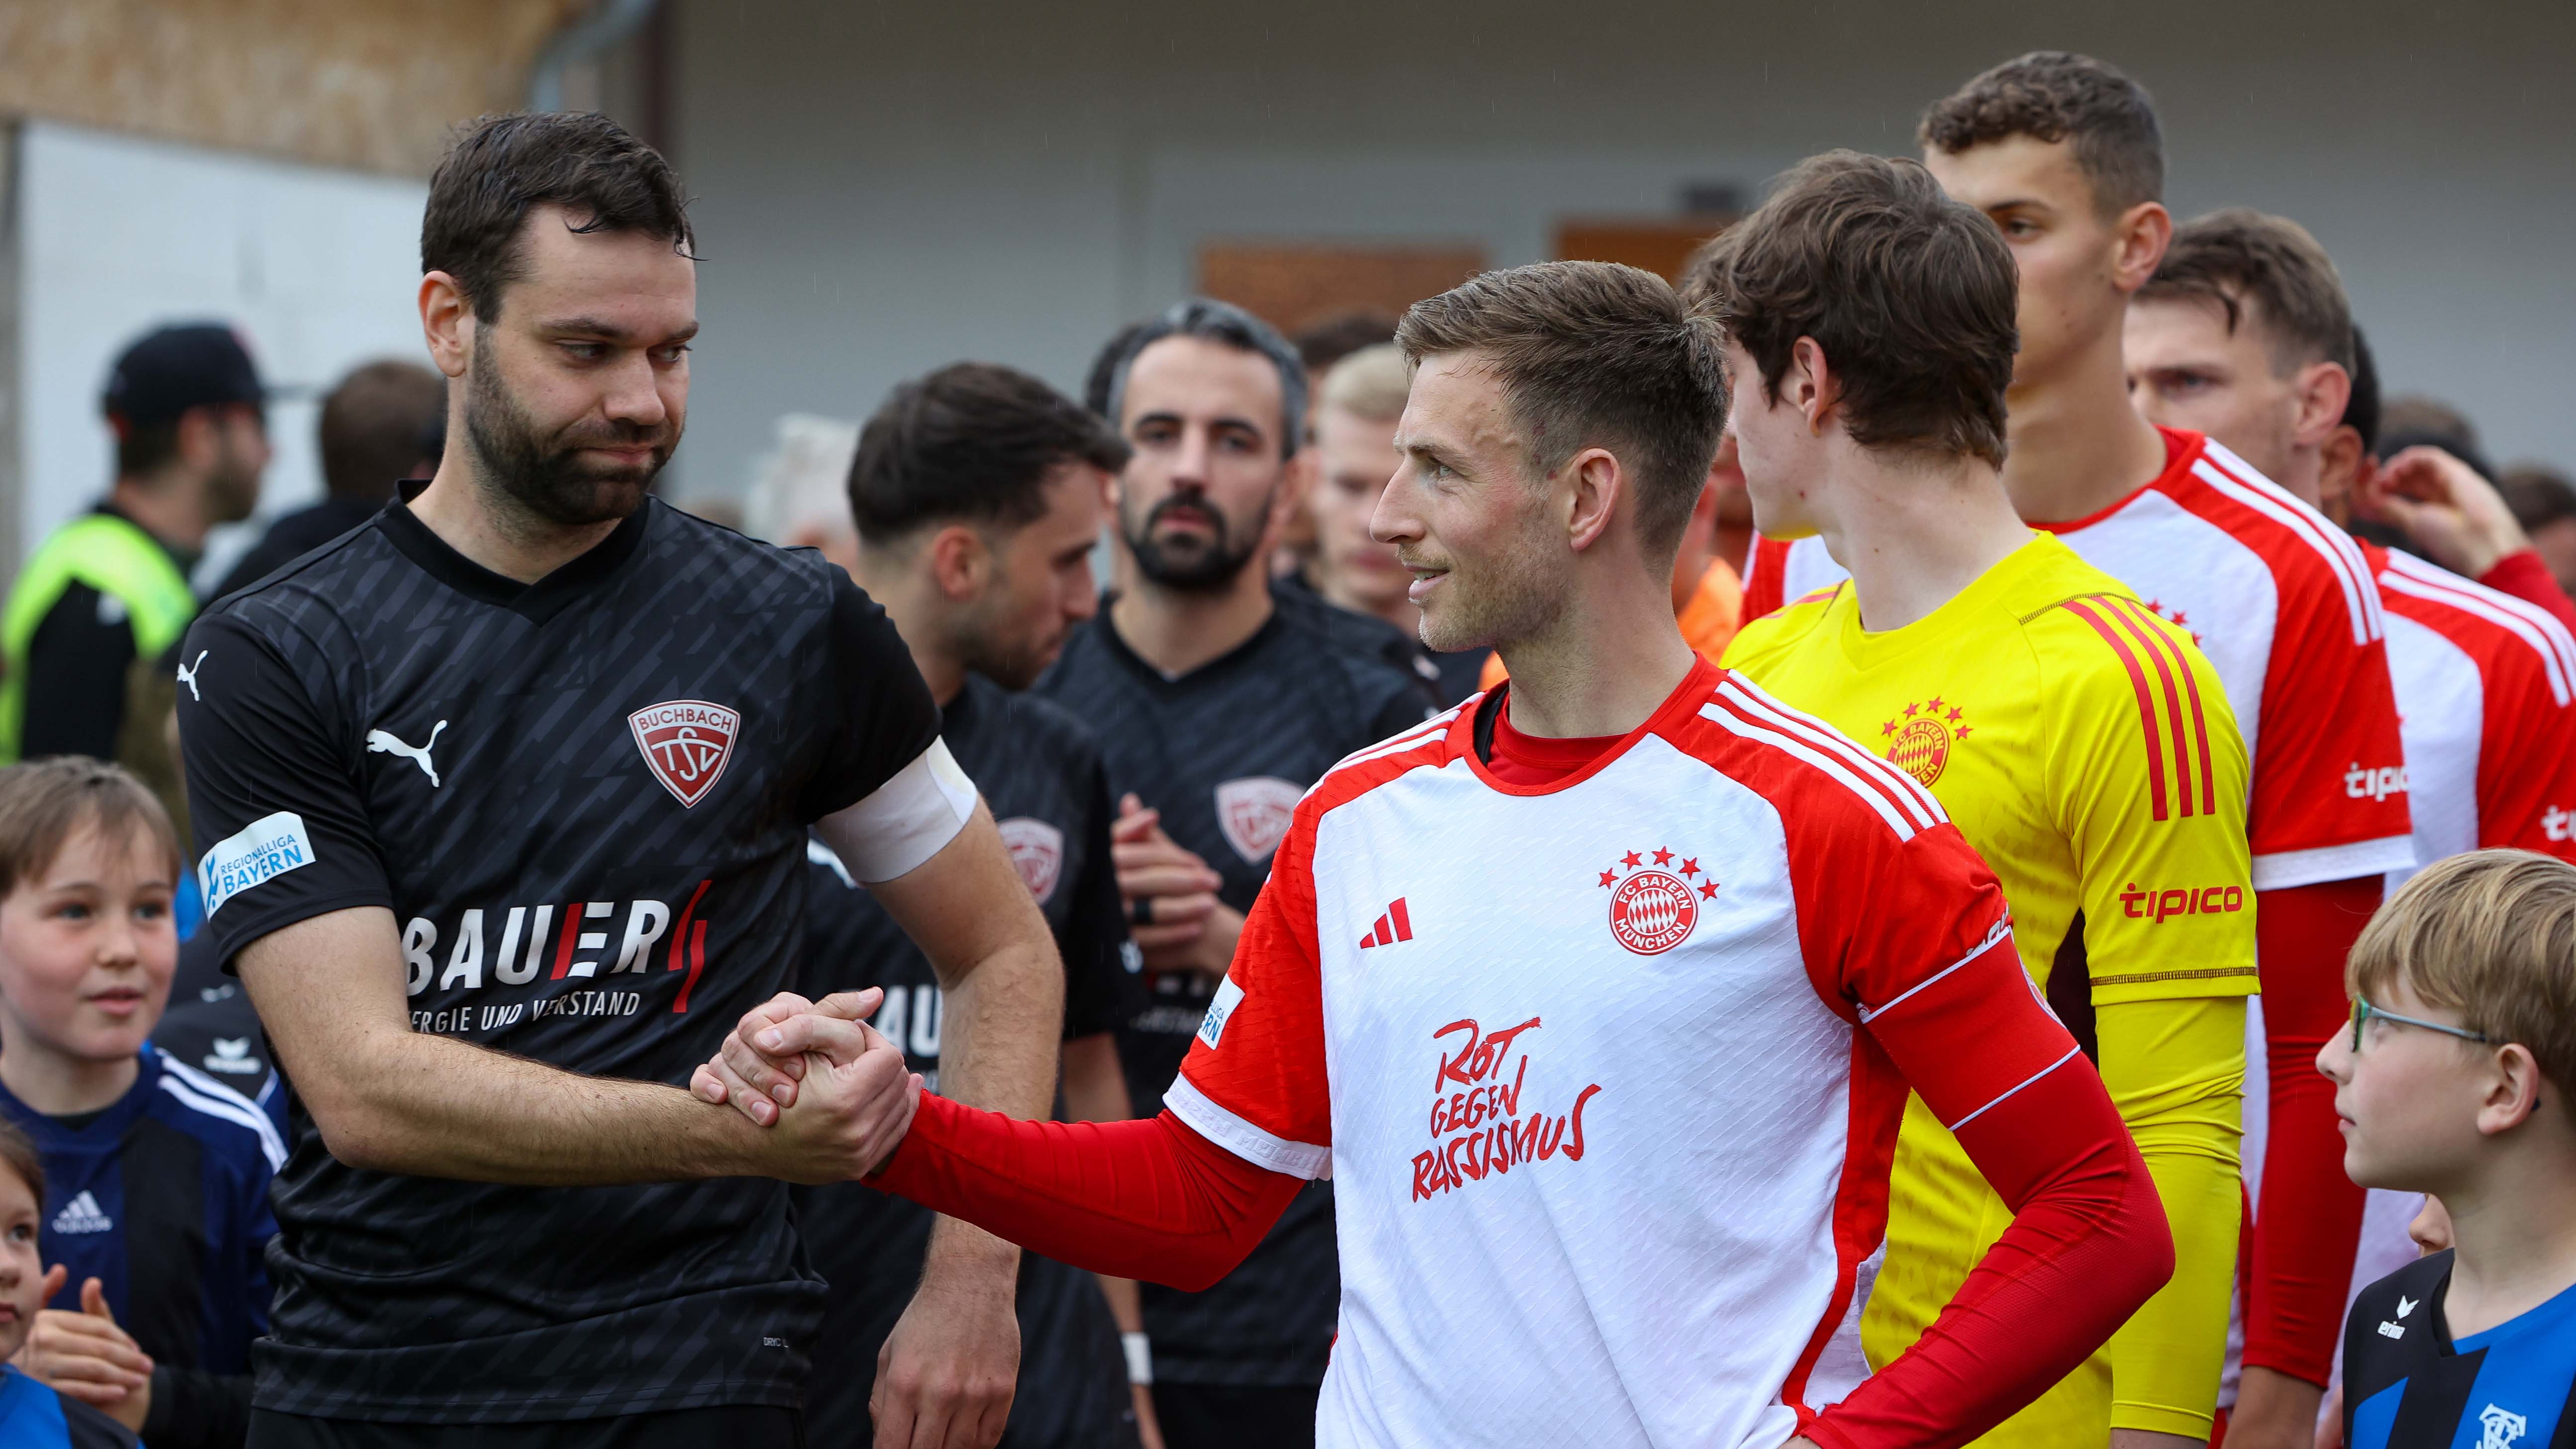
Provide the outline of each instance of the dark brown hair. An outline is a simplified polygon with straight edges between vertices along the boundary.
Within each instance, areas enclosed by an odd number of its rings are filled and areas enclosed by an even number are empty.
[[[2178,228],[2154,276],[2138,294],[2139,301],[2189,301],[2213,304],[2222,310],[2231,336],[2244,320],[2248,304],[2270,336],[2275,372],[2284,375],[2310,363],[2330,360],[2351,373],[2356,367],[2354,327],[2346,294],[2331,260],[2309,232],[2293,221],[2244,208],[2228,208],[2200,217]]]
[[[48,870],[68,840],[84,826],[95,824],[110,842],[126,840],[138,826],[148,831],[165,853],[175,875],[184,866],[175,831],[162,804],[144,785],[120,766],[81,756],[61,756],[0,768],[0,899]]]
[[[1036,520],[1047,510],[1043,486],[1058,464],[1080,461],[1114,475],[1125,467],[1131,450],[1110,423],[1026,373],[995,364],[957,363],[898,387],[863,427],[850,471],[848,489],[859,534],[868,544],[883,544],[931,523],[958,519],[1015,528]]]
[[[24,1181],[40,1213],[45,1199],[45,1174],[41,1157],[28,1135],[13,1123],[0,1120],[0,1162]]]
[[[1950,154],[2024,135],[2045,143],[2071,138],[2074,158],[2090,184],[2100,215],[2114,216],[2134,205],[2162,199],[2164,163],[2160,128],[2149,93],[2119,70],[2091,57],[2064,51],[2035,51],[1989,69],[1925,111],[1917,134],[1923,146]]]
[[[1816,341],[1841,383],[1840,406],[1848,435],[1863,447],[1974,455],[2000,467],[2006,450],[2005,397],[2017,349],[2017,269],[2000,234],[1981,212],[1947,197],[1921,163],[1837,151],[1811,158],[1784,175],[1765,204],[1701,251],[1686,274],[1687,294],[1751,357],[1773,402],[1800,337]]]
[[[444,271],[454,278],[479,320],[489,323],[498,317],[502,291],[521,274],[520,234],[531,209],[546,204],[565,209],[572,232],[633,232],[668,241],[683,255],[694,245],[678,180],[662,156],[606,117],[595,113],[516,113],[482,118],[463,128],[432,175],[421,235],[422,271]]]
[[[446,406],[445,381],[439,374],[416,363],[385,359],[356,368],[338,383],[322,403],[318,432],[321,463],[326,489],[332,496],[390,500],[394,485],[425,459],[424,437]]]
[[[1603,262],[1557,261],[1486,273],[1412,307],[1398,326],[1396,340],[1410,364],[1434,355],[1473,352],[1487,361],[1515,417],[1529,432],[1539,473],[1551,474],[1584,447],[1606,447],[1625,463],[1637,487],[1637,527],[1650,559],[1660,553],[1669,562],[1715,457],[1724,422],[1725,386],[1715,327],[1690,311],[1664,279],[1633,267]]]

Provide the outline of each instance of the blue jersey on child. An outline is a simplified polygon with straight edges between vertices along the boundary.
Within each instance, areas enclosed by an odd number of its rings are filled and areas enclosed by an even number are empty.
[[[119,1324],[162,1366],[232,1377],[250,1372],[250,1342],[266,1332],[269,1289],[264,1270],[264,1248],[277,1231],[268,1198],[269,1181],[285,1157],[282,1139],[267,1114],[234,1089],[155,1050],[144,1051],[135,1083],[114,1105],[82,1121],[37,1113],[0,1087],[0,1109],[34,1140],[47,1177],[39,1246],[43,1263],[67,1268],[67,1283],[48,1307],[78,1311],[83,1281],[97,1276]]]
[[[2433,1449],[2563,1449],[2576,1442],[2576,1415],[2569,1414],[2570,1391],[2576,1391],[2576,1287],[2496,1327],[2453,1342],[2442,1314],[2454,1255],[2447,1251],[2425,1257],[2365,1289],[2356,1299],[2344,1334],[2347,1449]]]
[[[0,1367],[0,1449],[121,1449],[135,1449],[137,1437],[96,1408],[67,1397],[13,1368]]]

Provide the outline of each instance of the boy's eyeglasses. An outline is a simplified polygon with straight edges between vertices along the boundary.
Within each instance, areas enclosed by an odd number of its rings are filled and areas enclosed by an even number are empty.
[[[2364,1025],[2373,1018],[2432,1031],[2481,1044],[2491,1044],[2493,1039],[2485,1034],[2461,1027],[2409,1017],[2379,1008],[2357,996],[2353,1003],[2351,1018],[2353,1029],[2352,1049],[2357,1054],[2362,1051]]]

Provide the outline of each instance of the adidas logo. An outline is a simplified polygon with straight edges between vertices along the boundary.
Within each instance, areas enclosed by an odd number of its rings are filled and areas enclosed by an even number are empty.
[[[1365,949],[1411,941],[1413,937],[1405,898],[1397,898],[1377,920],[1372,931],[1359,940],[1359,949]]]
[[[213,1053],[202,1058],[202,1065],[206,1070],[228,1074],[251,1074],[263,1071],[261,1063],[249,1054],[250,1042],[248,1038],[235,1039],[215,1038],[211,1042]]]
[[[52,1223],[52,1230],[59,1234],[90,1234],[111,1231],[114,1223],[100,1208],[91,1192],[84,1189],[59,1212]]]

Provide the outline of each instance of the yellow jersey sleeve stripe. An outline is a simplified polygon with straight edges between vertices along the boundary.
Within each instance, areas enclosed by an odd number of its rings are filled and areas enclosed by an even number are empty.
[[[2181,680],[2181,691],[2187,700],[2200,782],[2199,814],[2207,815],[2216,812],[2215,785],[2207,727],[2195,675],[2175,640],[2145,606],[2133,599],[2113,599],[2108,602],[2126,619],[2132,631],[2156,661],[2163,684],[2169,713],[2173,716],[2174,744],[2178,773],[2183,777],[2181,812],[2186,818],[2193,814],[2188,772],[2183,759],[2182,700],[2176,699],[2175,677]]]

